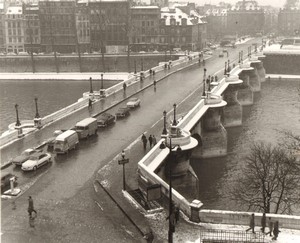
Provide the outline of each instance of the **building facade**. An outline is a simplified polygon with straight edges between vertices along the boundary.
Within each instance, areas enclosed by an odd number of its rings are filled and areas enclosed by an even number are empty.
[[[9,6],[7,9],[5,17],[5,32],[6,52],[9,53],[13,53],[18,54],[25,51],[25,45],[24,47],[25,37],[25,24],[26,22],[24,13],[23,15],[23,10],[22,6]]]
[[[90,36],[90,21],[89,8],[87,3],[85,2],[79,2],[77,3],[76,12],[76,25],[77,35],[78,45],[80,49],[80,52],[89,52],[91,51],[90,42],[91,41]]]
[[[258,33],[263,33],[264,25],[264,12],[262,8],[258,6],[257,1],[248,1],[244,0],[236,3],[237,4],[227,11],[227,32],[228,34],[241,36],[246,35],[255,35]]]
[[[39,11],[38,4],[30,4],[26,5],[23,5],[24,12],[25,18],[25,39],[24,43],[25,51],[29,53],[32,51],[32,52],[39,53],[41,50],[41,41],[40,28]]]
[[[75,1],[71,0],[39,0],[39,14],[41,34],[41,47],[42,51],[48,53],[52,52],[67,53],[71,53],[76,51],[76,40],[75,13]]]
[[[291,36],[300,36],[300,9],[297,7],[292,7],[288,8],[285,8],[280,10],[278,16],[278,32],[280,35]]]
[[[95,51],[106,52],[106,49],[109,49],[109,46],[113,47],[113,45],[117,49],[122,46],[127,48],[129,41],[128,31],[129,27],[130,15],[129,1],[125,0],[105,0],[101,1],[88,1],[89,10],[90,28],[90,39],[91,51]]]
[[[168,46],[168,49],[180,48],[182,50],[187,50],[194,51],[200,48],[200,46],[203,46],[202,41],[202,32],[203,30],[201,24],[201,20],[196,16],[190,16],[178,8],[171,9],[169,8],[161,8],[160,30],[159,41],[164,44]]]
[[[152,51],[158,49],[159,38],[158,37],[159,30],[160,8],[157,6],[135,6],[131,8],[131,20],[130,37],[131,51]]]
[[[5,10],[4,3],[1,3],[0,1],[0,53],[2,53],[6,52],[6,45],[5,45],[6,43],[5,38],[6,40],[5,35],[6,31],[5,30]]]
[[[207,31],[208,39],[212,41],[218,41],[222,39],[225,34],[226,36],[227,28],[227,8],[223,8],[225,7],[210,5],[213,7],[207,10],[205,13],[207,25]]]

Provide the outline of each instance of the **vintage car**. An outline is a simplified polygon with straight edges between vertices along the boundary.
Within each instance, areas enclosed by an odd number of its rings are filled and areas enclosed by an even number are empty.
[[[224,53],[222,52],[220,52],[219,55],[219,57],[224,57]]]
[[[28,160],[31,155],[38,152],[41,152],[41,150],[33,149],[34,148],[29,148],[24,151],[19,155],[12,159],[12,164],[18,165],[21,166],[22,164],[23,163]]]
[[[36,153],[31,156],[30,157],[28,160],[23,163],[21,168],[23,171],[36,170],[37,168],[42,166],[50,162],[51,162],[51,155],[50,153],[46,153],[40,152],[41,153]]]
[[[98,118],[97,116],[97,121],[98,127],[105,127],[114,123],[115,121],[116,116],[115,118],[115,116],[108,113],[102,113]]]
[[[127,103],[127,107],[131,108],[135,108],[140,106],[140,102],[141,102],[139,98],[133,97],[132,99],[131,97]]]
[[[116,118],[126,117],[126,116],[130,115],[130,108],[126,107],[123,107],[119,108],[115,115],[116,115]]]

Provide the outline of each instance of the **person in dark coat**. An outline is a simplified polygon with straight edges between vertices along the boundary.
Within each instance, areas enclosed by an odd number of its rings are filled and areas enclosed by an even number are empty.
[[[153,146],[155,146],[157,142],[155,136],[153,134],[152,137]]]
[[[152,135],[150,135],[148,139],[149,141],[150,149],[152,147],[153,141]]]
[[[255,222],[254,213],[252,213],[250,217],[249,228],[245,231],[248,232],[250,230],[252,230],[252,233],[255,233],[254,229],[255,227]]]
[[[145,234],[143,238],[146,239],[147,243],[150,242],[148,243],[152,243],[154,239],[154,236],[152,230],[151,230],[146,234]]]
[[[180,211],[178,207],[175,207],[175,219],[176,223],[179,221]]]
[[[277,238],[279,234],[280,230],[279,229],[279,222],[277,221],[275,221],[274,226],[273,232],[274,238],[273,236],[272,240],[277,240]]]
[[[274,225],[272,219],[271,221],[271,217],[269,217],[268,222],[269,233],[268,231],[266,234],[266,235],[270,234],[268,235],[272,236],[273,227]]]
[[[36,216],[37,212],[34,208],[33,200],[31,196],[29,196],[28,201],[28,209],[29,217],[32,218],[32,212],[36,213],[35,214]]]
[[[266,215],[264,212],[261,219],[261,230],[264,234],[265,233],[266,221]]]
[[[141,138],[141,139],[143,143],[144,150],[146,150],[147,143],[147,139],[144,133]]]

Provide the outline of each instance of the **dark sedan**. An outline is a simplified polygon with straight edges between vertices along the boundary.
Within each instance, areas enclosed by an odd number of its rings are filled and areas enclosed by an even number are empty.
[[[101,114],[98,118],[97,116],[97,121],[98,127],[105,127],[114,123],[115,121],[115,116],[108,113],[105,113]]]
[[[129,110],[131,109],[127,107],[122,107],[120,108],[119,108],[115,115],[116,115],[117,118],[120,118],[125,117],[131,114],[130,113]]]

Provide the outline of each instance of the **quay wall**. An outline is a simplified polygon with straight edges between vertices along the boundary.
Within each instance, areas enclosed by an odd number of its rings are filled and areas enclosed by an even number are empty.
[[[165,54],[146,54],[130,56],[130,72],[134,72],[136,66],[137,72],[141,71],[143,65],[143,70],[146,70],[158,65],[157,63],[172,60],[176,60],[180,57],[177,55],[168,55],[165,58]],[[28,72],[32,72],[32,62],[30,56],[4,56],[0,58],[0,73],[11,72],[11,73]],[[127,56],[106,55],[104,59],[105,67],[105,72],[128,72]],[[84,56],[81,57],[82,68],[82,72],[104,72],[101,54]],[[57,60],[59,72],[80,72],[79,65],[79,57],[75,55],[73,56],[57,56]],[[56,72],[56,68],[53,56],[34,56],[35,72]]]

